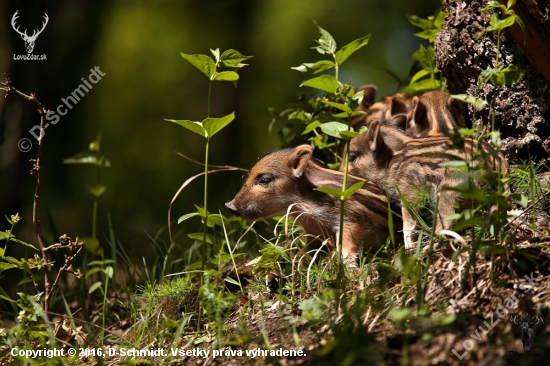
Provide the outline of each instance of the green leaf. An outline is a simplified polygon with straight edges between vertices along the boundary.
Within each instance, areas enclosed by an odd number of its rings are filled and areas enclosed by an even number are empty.
[[[197,212],[192,212],[194,213],[190,213],[183,215],[179,218],[177,223],[179,224],[184,221],[185,221],[190,218],[195,216],[199,216],[201,215]]]
[[[451,95],[452,98],[462,101],[462,102],[470,104],[479,109],[484,107],[483,106],[487,103],[483,100],[467,94],[458,94],[454,95]]]
[[[515,17],[511,16],[509,16],[501,20],[497,13],[496,13],[492,15],[490,20],[490,24],[494,29],[498,30],[502,30],[513,25],[515,22]]]
[[[11,238],[9,237],[14,237],[14,235],[12,234],[8,234],[8,233],[4,231],[0,231],[0,240],[5,240]]]
[[[495,68],[488,68],[488,69],[481,72],[478,77],[478,89],[482,89],[488,82],[490,80],[494,78],[494,76],[498,74],[502,69],[502,67],[499,67]]]
[[[361,181],[356,183],[350,187],[344,192],[343,199],[346,199],[355,193],[360,189],[362,188],[362,187],[365,183],[365,181]]]
[[[359,135],[363,133],[361,132],[351,131],[347,131],[347,130],[345,131],[340,131],[340,137],[346,139],[350,139],[354,138]],[[361,126],[364,127],[366,126]]]
[[[417,82],[401,90],[402,93],[408,93],[413,94],[418,92],[437,89],[437,90],[441,90],[443,86],[442,82],[440,80],[434,79],[424,79],[422,80]]]
[[[210,79],[216,71],[216,64],[212,58],[208,56],[199,54],[193,55],[186,54],[180,51],[181,56],[202,72]]]
[[[212,137],[226,126],[235,119],[235,115],[233,111],[232,113],[223,117],[219,118],[207,118],[203,120],[202,124],[207,135],[210,139]]]
[[[96,185],[96,186],[89,188],[89,193],[95,197],[98,198],[105,192],[107,187],[104,185]]]
[[[482,31],[475,39],[478,40],[482,37],[487,33],[496,31],[496,29],[491,26],[485,27]]]
[[[100,267],[95,267],[93,268],[92,268],[86,272],[85,278],[87,278],[98,272],[102,271],[102,268]]]
[[[317,41],[319,46],[314,48],[320,53],[323,54],[333,54],[336,50],[337,46],[335,41],[331,34],[322,28],[314,21],[313,21],[316,27],[317,27],[319,39]]]
[[[315,190],[334,196],[340,199],[340,200],[344,200],[344,196],[345,192],[339,189],[330,187],[320,186],[322,187],[319,187],[315,188]]]
[[[196,121],[184,120],[180,120],[164,119],[167,121],[175,123],[202,136],[206,138],[208,136],[201,122]]]
[[[100,132],[97,139],[89,144],[89,150],[92,152],[99,152],[101,148],[101,143],[102,141],[101,134]]]
[[[327,122],[329,123],[325,123],[320,126],[321,130],[326,134],[337,138],[341,138],[340,132],[343,131],[347,131],[349,127],[345,124],[338,122]]]
[[[453,261],[454,262],[461,254],[469,251],[471,249],[468,247],[463,247],[461,248],[452,254],[451,261]]]
[[[296,67],[291,67],[291,69],[296,70],[300,72],[307,72],[308,70],[308,66],[306,65],[313,65],[311,64],[305,64],[305,63],[301,65]]]
[[[81,237],[83,238],[79,238],[84,242],[85,242],[85,249],[93,254],[95,254],[99,255],[103,253],[103,249],[101,247],[98,239],[97,238],[89,237]]]
[[[352,113],[352,109],[348,106],[344,104],[330,101],[324,100],[322,100],[323,103],[327,105],[331,106],[342,111],[346,112],[346,114],[350,114]]]
[[[328,60],[321,60],[314,63],[315,64],[310,64],[309,68],[314,71],[313,74],[316,74],[330,69],[334,67],[335,65],[336,64],[332,61]]]
[[[422,45],[420,45],[420,49],[417,51],[413,57],[413,59],[421,63],[422,68],[430,73],[434,73],[437,71],[435,57],[435,52],[434,48],[430,46],[426,48]]]
[[[296,110],[288,115],[288,120],[297,119],[298,119],[304,122],[309,122],[311,119],[313,114],[305,112],[302,110]]]
[[[394,182],[394,185],[400,197],[403,206],[422,228],[429,230],[430,228],[418,213],[413,208],[409,202],[405,197],[396,182]]]
[[[338,82],[336,78],[330,75],[322,75],[315,78],[310,79],[301,84],[300,86],[306,86],[314,88],[320,89],[327,92],[332,94],[336,93],[338,86]]]
[[[240,287],[241,285],[235,280],[229,277],[224,278],[225,281],[229,283]]]
[[[431,74],[431,72],[423,69],[419,71],[412,77],[410,82],[409,85],[411,85],[413,84],[423,77],[424,77]]]
[[[519,68],[514,65],[510,65],[510,66],[502,70],[498,73],[496,75],[492,75],[491,81],[496,85],[499,86],[513,85],[515,83],[525,75],[525,70]]]
[[[102,282],[98,281],[91,285],[88,291],[88,294],[91,294],[96,290],[102,285]]]
[[[308,134],[310,132],[321,125],[321,122],[317,121],[316,121],[309,123],[305,129],[302,133],[302,135]]]
[[[188,237],[192,239],[197,240],[202,242],[204,237],[204,233],[200,232],[202,233],[192,233],[188,234]],[[206,237],[206,243],[211,244],[213,244],[214,243],[214,239],[212,235],[211,234],[207,234]]]
[[[429,30],[434,29],[434,22],[433,20],[425,19],[419,17],[415,15],[410,15],[408,14],[406,15],[411,25],[421,28],[423,30]]]
[[[429,29],[431,30],[427,30],[420,32],[414,34],[414,35],[420,38],[429,40],[429,42],[433,43],[437,35],[440,31],[439,29]]]
[[[112,266],[110,266],[106,267],[103,271],[108,277],[108,278],[112,278],[113,276],[114,271]]]
[[[366,36],[353,41],[347,45],[342,47],[336,54],[335,58],[336,62],[340,65],[350,56],[355,52],[361,48],[368,44],[371,35],[370,34]]]
[[[4,262],[0,262],[0,272],[2,272],[2,271],[14,268],[17,268],[18,266],[14,264]]]
[[[217,49],[213,50],[214,49],[210,49],[211,52],[215,58],[216,63],[218,63],[220,58],[220,51],[218,47]]]
[[[522,194],[511,194],[510,197],[520,204],[523,208],[527,207],[528,203],[528,199]]]
[[[507,9],[509,9],[516,4],[516,0],[508,0],[507,5]]]
[[[63,159],[63,164],[78,164],[87,165],[87,164],[91,165],[109,167],[111,166],[110,162],[106,158],[102,156],[98,158],[96,155],[92,155],[88,153],[78,153],[71,157]]]
[[[506,12],[507,9],[506,8],[503,4],[499,3],[499,1],[495,0],[489,0],[486,5],[482,10],[485,14],[488,11],[492,9],[499,9],[503,11],[501,12]]]
[[[404,322],[409,319],[412,315],[412,313],[410,309],[406,308],[402,308],[398,309],[391,309],[389,315],[391,320],[395,322],[401,323]]]
[[[228,49],[221,54],[220,60],[222,65],[228,67],[239,68],[247,65],[241,62],[252,58],[255,56],[247,56],[243,55],[239,52],[233,49]]]
[[[236,88],[237,86],[237,82],[239,78],[239,76],[236,72],[232,71],[222,71],[224,72],[215,73],[213,76],[212,80],[217,81],[229,81],[233,83]]]

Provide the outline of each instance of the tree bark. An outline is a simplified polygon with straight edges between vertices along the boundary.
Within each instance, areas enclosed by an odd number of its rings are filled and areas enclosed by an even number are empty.
[[[447,79],[448,88],[451,94],[467,93],[488,102],[482,109],[475,111],[475,120],[480,119],[487,130],[491,129],[491,110],[493,104],[496,112],[495,129],[500,130],[503,141],[503,148],[509,155],[525,159],[530,156],[534,157],[538,160],[550,158],[550,82],[533,66],[520,46],[507,28],[501,35],[500,67],[512,64],[526,71],[525,76],[512,86],[496,87],[490,83],[479,89],[477,83],[479,74],[486,69],[496,66],[497,32],[489,33],[478,40],[474,39],[489,25],[491,12],[485,15],[481,10],[487,2],[486,0],[446,0],[444,6],[446,16],[442,29],[435,42],[437,66]],[[549,27],[539,19],[524,14],[524,21],[528,29]],[[549,61],[538,55],[534,56],[530,55],[531,59],[536,58],[535,64],[544,72],[544,67],[550,67]],[[531,45],[536,38],[548,35],[527,31],[527,43],[521,46]],[[467,121],[474,121],[474,108],[469,104]],[[523,5],[522,1],[531,3],[535,0],[519,0],[513,9]]]

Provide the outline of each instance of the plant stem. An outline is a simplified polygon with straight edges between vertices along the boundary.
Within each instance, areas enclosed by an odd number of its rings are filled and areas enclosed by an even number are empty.
[[[93,216],[92,231],[92,238],[95,239],[96,239],[96,234],[97,216],[98,198],[94,196]]]

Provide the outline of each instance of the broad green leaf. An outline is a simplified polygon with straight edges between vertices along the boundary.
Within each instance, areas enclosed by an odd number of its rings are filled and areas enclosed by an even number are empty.
[[[97,238],[89,237],[81,237],[83,238],[79,238],[84,242],[85,242],[85,249],[93,254],[95,254],[99,255],[103,253],[103,249],[101,247],[98,239]]]
[[[232,113],[223,117],[219,118],[206,118],[202,123],[206,132],[208,137],[210,138],[212,137],[232,121],[236,118],[233,111]]]
[[[225,281],[232,284],[237,286],[241,286],[237,281],[229,277],[224,278]],[[217,259],[219,258],[214,258]],[[217,264],[216,262],[215,264]]]
[[[110,162],[106,158],[102,156],[98,158],[96,155],[92,155],[88,153],[79,153],[71,157],[63,159],[63,164],[80,164],[87,165],[87,164],[91,165],[109,167],[111,166]]]
[[[291,69],[296,70],[300,72],[306,72],[308,71],[308,67],[305,65],[309,65],[307,64],[302,64],[302,65],[295,67],[291,67]],[[310,65],[312,65],[312,64],[308,64]]]
[[[112,266],[109,266],[107,267],[102,271],[110,278],[114,277],[113,276],[114,271]]]
[[[298,110],[293,112],[288,115],[288,120],[297,119],[302,120],[300,121],[308,122],[311,120],[312,116],[312,114],[310,113],[308,113],[302,110]]]
[[[209,227],[213,227],[216,225],[222,227],[222,222],[224,226],[225,225],[229,225],[229,222],[225,216],[218,214],[212,214],[208,216],[208,225]]]
[[[415,15],[410,15],[408,14],[406,15],[411,25],[421,28],[423,30],[429,30],[434,28],[434,22],[433,20],[425,19],[419,17]]]
[[[101,196],[106,190],[107,187],[104,185],[96,185],[96,186],[89,188],[89,193],[95,197],[97,198]]]
[[[243,55],[239,52],[233,49],[228,49],[221,54],[220,60],[223,66],[230,67],[239,68],[245,66],[246,66],[246,64],[242,64],[242,60],[243,61],[253,58],[253,56],[247,56]]]
[[[237,82],[239,78],[239,76],[236,72],[232,71],[222,71],[224,72],[215,73],[213,76],[212,80],[219,81],[228,81],[232,82],[237,88]]]
[[[4,255],[5,252],[3,248],[0,248],[0,258],[5,256]]]
[[[417,82],[401,90],[402,93],[408,93],[413,94],[422,91],[432,90],[436,89],[437,90],[441,90],[443,86],[442,82],[440,80],[434,79],[424,79],[422,80]]]
[[[88,294],[91,294],[101,286],[102,286],[102,282],[98,281],[91,285],[88,291]]]
[[[201,215],[197,212],[192,212],[194,213],[190,213],[183,215],[179,218],[177,223],[179,224],[184,221],[185,221],[190,218],[195,216],[199,216]]]
[[[166,119],[164,120],[169,121],[177,124],[202,136],[206,138],[208,136],[201,122],[196,121],[184,120],[176,120]]]
[[[497,13],[496,13],[492,15],[490,20],[490,24],[494,29],[498,30],[502,30],[513,25],[515,22],[515,17],[511,16],[509,16],[501,20]]]
[[[322,187],[315,188],[315,190],[334,196],[340,199],[340,200],[344,200],[344,196],[345,192],[339,189],[330,187],[320,186]]]
[[[370,34],[366,36],[353,41],[347,45],[342,47],[336,54],[335,58],[336,62],[340,65],[350,56],[355,52],[361,48],[368,44],[371,35]]]
[[[17,268],[18,266],[14,264],[4,262],[0,262],[0,272],[1,272],[8,269]]]
[[[365,181],[361,181],[356,183],[347,189],[346,190],[343,195],[344,199],[346,199],[355,193],[360,189],[362,188],[362,187],[365,183]]]
[[[329,93],[334,94],[338,87],[338,82],[334,76],[328,75],[322,75],[317,77],[310,79],[301,84],[300,86],[306,86],[314,88],[320,89]]]
[[[320,127],[323,132],[328,135],[334,137],[339,138],[341,137],[340,132],[342,131],[346,131],[349,129],[347,125],[339,122],[329,122],[322,124]]]
[[[483,106],[487,103],[483,100],[467,94],[457,94],[455,95],[451,95],[452,98],[462,101],[462,102],[470,104],[479,109],[479,108],[483,108]]]
[[[9,237],[14,237],[14,235],[12,234],[8,234],[8,233],[4,231],[0,231],[0,240],[5,240],[11,238]]]
[[[189,238],[200,241],[203,241],[204,235],[204,233],[200,232],[202,233],[189,233],[188,236]],[[207,234],[206,237],[206,243],[211,244],[213,244],[214,243],[214,239],[212,235],[211,234]]]
[[[439,29],[429,29],[431,30],[427,30],[420,32],[414,34],[414,35],[420,38],[429,40],[429,42],[434,42],[435,38],[440,31]]]
[[[22,267],[23,263],[23,262],[13,257],[7,256],[9,257],[4,257],[5,260],[9,262],[9,263],[14,265],[20,268]]]
[[[115,260],[110,259],[106,259],[104,260],[95,260],[88,263],[88,266],[92,266],[97,265],[103,266],[106,264],[115,263]]]
[[[478,77],[478,89],[482,89],[487,83],[489,80],[493,79],[494,75],[499,74],[502,69],[502,67],[499,67],[495,68],[488,68],[488,69],[481,72]]]
[[[211,52],[215,58],[216,63],[218,63],[220,58],[220,51],[218,47],[217,49],[213,50],[214,49],[210,49]]]
[[[352,109],[347,106],[347,105],[340,103],[324,100],[322,100],[323,103],[338,109],[347,113],[347,114],[351,114],[352,113]]]
[[[419,71],[412,77],[410,82],[409,85],[411,85],[413,84],[423,77],[427,76],[431,74],[431,72],[423,69]]]
[[[331,34],[322,28],[314,21],[313,21],[318,31],[319,39],[316,41],[320,44],[316,48],[319,53],[324,54],[334,54],[336,50],[337,46],[335,41]]]
[[[489,0],[486,5],[482,10],[485,13],[490,10],[499,8],[498,9],[502,10],[503,14],[507,10],[505,6],[498,1],[496,0]]]
[[[441,30],[441,28],[445,18],[445,12],[442,10],[440,10],[436,16],[434,21],[434,25],[437,29]]]
[[[202,72],[210,79],[216,71],[216,65],[214,61],[211,57],[204,55],[197,54],[195,55],[191,55],[180,52],[181,56]]]
[[[522,194],[511,194],[510,197],[520,204],[523,208],[527,207],[528,203],[528,199]]]
[[[340,131],[340,137],[347,140],[354,138],[361,134],[361,132],[351,131],[347,131],[347,130],[345,131]]]
[[[98,272],[102,271],[102,268],[100,267],[95,267],[93,268],[92,268],[86,272],[85,278],[87,278]]]
[[[520,69],[514,65],[510,65],[508,68],[502,69],[499,73],[492,75],[491,81],[496,85],[499,86],[513,85],[515,83],[525,75],[525,70]]]
[[[317,121],[316,121],[309,123],[305,129],[302,133],[302,135],[307,134],[317,127],[321,125],[321,122]]]
[[[509,9],[513,6],[515,5],[516,1],[517,0],[508,0],[507,5],[507,9]]]
[[[315,72],[312,73],[315,74],[331,69],[335,66],[335,63],[332,61],[328,60],[320,60],[308,67]]]
[[[413,59],[420,62],[423,69],[431,73],[435,73],[437,69],[435,65],[435,52],[434,48],[430,46],[426,48],[422,45],[420,45],[420,49],[414,54]]]
[[[412,315],[412,313],[410,309],[406,308],[402,308],[398,309],[391,309],[389,315],[391,320],[395,322],[401,323],[404,322],[409,319]]]
[[[487,33],[496,31],[496,29],[491,26],[485,27],[482,31],[475,39],[478,40],[482,37]]]

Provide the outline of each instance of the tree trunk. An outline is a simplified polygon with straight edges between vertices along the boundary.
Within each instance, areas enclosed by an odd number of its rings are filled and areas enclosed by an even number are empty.
[[[495,128],[500,131],[503,141],[503,148],[511,156],[526,158],[530,155],[538,160],[550,158],[550,83],[541,72],[547,73],[550,66],[545,47],[550,47],[550,42],[542,42],[542,47],[536,43],[550,34],[542,16],[533,9],[527,10],[526,3],[533,4],[536,0],[519,0],[513,8],[517,14],[521,14],[527,29],[527,41],[523,45],[523,34],[515,29],[510,32],[508,28],[501,33],[500,67],[512,64],[526,71],[525,76],[512,86],[496,87],[489,83],[480,90],[477,85],[478,76],[482,71],[496,66],[497,32],[489,33],[476,41],[476,37],[489,25],[490,12],[484,15],[481,9],[485,6],[487,0],[446,0],[444,5],[445,21],[435,43],[437,66],[447,79],[448,88],[451,94],[466,93],[485,100],[487,104],[481,109],[475,112],[475,118],[481,120],[489,131],[491,127],[491,109],[494,104],[496,113]],[[469,104],[467,121],[473,121],[474,108]],[[537,65],[541,73],[532,65]],[[537,0],[541,3],[547,0]],[[525,54],[521,47],[527,50]]]

